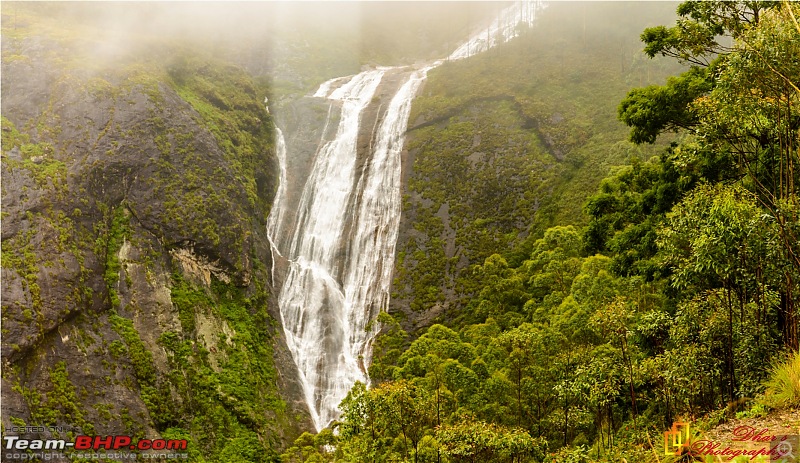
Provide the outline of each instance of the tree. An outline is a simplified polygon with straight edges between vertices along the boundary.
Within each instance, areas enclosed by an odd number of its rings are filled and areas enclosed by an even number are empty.
[[[362,382],[356,382],[338,408],[343,412],[337,427],[341,438],[342,450],[348,455],[360,461],[371,462],[378,461],[378,457],[384,452],[381,444],[382,428],[375,398]]]
[[[531,298],[524,288],[525,280],[524,275],[520,275],[515,269],[509,267],[508,263],[501,255],[494,254],[485,260],[483,265],[475,269],[475,273],[484,285],[477,298],[473,301],[472,306],[477,305],[477,312],[480,320],[490,316],[493,317],[501,323],[506,326],[508,320],[521,317],[514,317],[513,314],[518,314],[526,301]]]
[[[594,314],[590,323],[596,331],[600,332],[604,339],[608,339],[610,344],[620,350],[623,367],[627,370],[632,414],[634,424],[638,414],[635,391],[632,352],[628,340],[632,335],[631,325],[633,324],[634,314],[630,305],[624,296],[618,296]]]
[[[630,139],[635,143],[654,143],[658,135],[666,131],[676,132],[680,129],[691,130],[697,123],[697,116],[690,109],[690,104],[698,98],[711,90],[712,86],[709,69],[692,66],[690,70],[680,76],[669,78],[665,86],[651,86],[632,90],[619,106],[618,113],[621,120],[632,128]]]
[[[737,317],[739,324],[746,319],[749,300],[756,300],[754,318],[767,321],[769,287],[776,283],[774,266],[775,256],[774,250],[778,240],[773,220],[764,215],[754,202],[753,195],[742,188],[716,185],[700,187],[686,198],[683,203],[668,215],[668,221],[661,230],[659,242],[665,264],[670,265],[674,270],[671,280],[674,287],[703,294],[703,298],[722,307],[726,313],[727,327],[725,359],[729,400],[733,401],[738,396],[734,351],[734,327]]]
[[[680,17],[675,26],[669,28],[661,26],[646,29],[641,37],[646,46],[644,52],[652,58],[658,54],[674,57],[679,60],[701,66],[707,66],[713,57],[728,52],[730,48],[720,43],[727,35],[737,39],[744,31],[758,24],[763,12],[779,5],[779,1],[703,1],[691,0],[680,4],[677,11]]]
[[[646,29],[640,37],[645,44],[645,53],[652,58],[657,55],[673,57],[693,66],[681,76],[670,78],[665,86],[655,86],[632,90],[619,106],[619,118],[632,128],[631,140],[637,143],[653,143],[659,134],[666,130],[693,130],[698,122],[698,117],[691,107],[693,101],[713,90],[717,65],[728,55],[732,48],[720,43],[725,36],[737,40],[748,31],[758,26],[764,12],[777,7],[780,2],[764,1],[704,1],[692,0],[680,4],[677,11],[680,16],[675,26],[669,28],[661,26]]]
[[[708,96],[695,102],[694,106],[699,118],[698,130],[703,134],[703,142],[716,151],[730,153],[746,187],[755,194],[759,203],[777,224],[780,240],[776,244],[783,254],[781,302],[783,336],[787,347],[798,350],[798,329],[800,302],[797,287],[800,280],[800,205],[797,188],[800,178],[800,112],[797,108],[800,104],[800,62],[796,59],[800,52],[800,28],[795,21],[800,7],[786,2],[781,9],[774,8],[763,13],[752,27],[745,28],[737,35],[734,48],[720,64],[716,87]]]
[[[432,412],[431,398],[426,391],[405,380],[401,380],[383,384],[371,391],[376,402],[378,415],[384,424],[384,428],[392,434],[402,436],[404,458],[408,459],[410,455],[414,462],[418,462],[419,445],[428,430],[432,429],[432,423],[435,419]]]
[[[531,437],[527,432],[516,428],[507,428],[482,421],[466,420],[457,424],[443,426],[437,429],[436,436],[442,447],[442,452],[450,458],[452,462],[486,463],[503,461],[522,462],[525,456],[535,456],[541,458],[547,442],[540,438],[536,439]]]
[[[671,28],[661,26],[645,30],[642,35],[646,54],[670,56],[694,66],[678,78],[669,79],[666,86],[633,90],[620,105],[619,117],[632,127],[631,137],[636,143],[653,142],[662,131],[682,129],[696,136],[675,149],[675,160],[684,166],[725,163],[726,169],[718,177],[707,180],[736,182],[753,193],[760,208],[775,222],[780,239],[776,244],[783,254],[779,259],[782,282],[778,286],[781,310],[779,321],[785,345],[795,350],[799,348],[798,333],[800,298],[797,288],[800,277],[800,208],[796,186],[799,181],[800,114],[797,109],[800,99],[800,63],[796,58],[800,52],[800,26],[796,21],[800,8],[791,2],[721,1],[687,1],[678,7],[679,21]],[[604,244],[603,228],[596,224],[592,229],[589,243]],[[610,203],[595,201],[594,207]]]
[[[541,301],[546,305],[557,306],[569,293],[573,280],[580,270],[581,260],[579,256],[581,245],[580,235],[574,226],[559,227],[547,229],[542,239],[536,240],[530,259],[523,264],[523,268],[526,274],[530,275],[527,284],[535,300]]]

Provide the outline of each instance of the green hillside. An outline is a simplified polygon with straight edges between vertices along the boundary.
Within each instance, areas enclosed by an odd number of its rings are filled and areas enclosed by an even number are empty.
[[[798,341],[800,294],[800,200],[797,193],[800,138],[800,48],[800,8],[790,3],[685,2],[678,9],[680,20],[645,29],[642,38],[649,56],[663,55],[689,65],[659,84],[644,87],[646,70],[630,65],[626,74],[618,54],[598,50],[603,37],[612,41],[619,27],[583,39],[574,29],[564,40],[558,27],[536,29],[522,39],[480,57],[444,66],[433,74],[416,106],[407,168],[406,227],[402,229],[393,311],[380,317],[384,327],[370,371],[372,387],[357,384],[343,403],[338,433],[303,434],[282,457],[284,461],[545,462],[549,463],[775,461],[766,455],[800,424]],[[758,442],[723,424],[734,417],[775,427],[762,430],[768,437]],[[663,433],[678,422],[690,422],[692,431],[670,444]],[[555,4],[546,12],[581,25],[581,16]],[[536,35],[542,41],[566,40],[561,47],[537,49]],[[618,16],[633,19],[629,4],[619,5]],[[597,28],[602,12],[585,5]],[[646,143],[672,137],[674,144],[651,147]],[[565,76],[558,84],[543,76]],[[715,441],[702,440],[709,429]],[[564,70],[557,64],[564,49]]]
[[[628,141],[628,130],[616,117],[617,106],[631,86],[660,82],[683,68],[667,60],[646,60],[637,36],[653,17],[669,22],[675,14],[673,4],[556,4],[544,9],[535,27],[510,43],[464,61],[448,62],[431,72],[421,95],[415,100],[409,131],[405,200],[394,295],[395,307],[410,307],[412,311],[428,311],[434,306],[462,307],[475,290],[470,265],[477,264],[496,252],[518,263],[549,225],[586,224],[583,205],[612,167],[634,158],[647,159],[658,151],[652,147],[636,146]]]
[[[499,9],[497,1],[453,6],[444,2],[254,2],[241,4],[6,2],[2,12],[2,428],[5,438],[71,440],[78,434],[187,441],[183,462],[679,463],[724,459],[694,446],[708,429],[716,442],[730,441],[739,422],[770,428],[772,446],[800,425],[800,7],[792,2],[697,2],[551,2],[517,39],[482,54],[434,68],[413,105],[403,163],[403,206],[390,308],[378,317],[381,328],[369,369],[371,385],[356,384],[341,404],[341,419],[315,435],[298,372],[281,327],[267,219],[277,187],[275,116],[328,78],[356,73],[364,66],[422,63],[442,56]],[[685,444],[664,448],[664,432],[680,421],[693,423]],[[32,445],[2,461],[45,461]],[[766,457],[724,455],[726,462],[769,461]]]

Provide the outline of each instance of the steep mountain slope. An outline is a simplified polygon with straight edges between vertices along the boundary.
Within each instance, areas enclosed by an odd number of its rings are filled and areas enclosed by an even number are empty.
[[[584,224],[583,204],[612,166],[622,164],[631,157],[649,158],[655,151],[649,147],[637,147],[627,141],[628,131],[616,118],[616,106],[631,86],[660,81],[680,68],[660,60],[648,61],[640,51],[639,32],[649,24],[670,21],[675,4],[553,3],[541,13],[536,26],[515,41],[468,60],[448,63],[432,72],[412,111],[404,175],[406,188],[392,306],[393,313],[411,318],[406,329],[425,325],[448,309],[462,307],[473,288],[470,266],[497,252],[517,261],[527,256],[534,241],[550,224]]]
[[[187,439],[192,460],[231,461],[267,461],[301,429],[311,428],[294,364],[285,347],[269,285],[271,262],[265,224],[276,189],[275,124],[262,103],[268,95],[271,105],[296,98],[325,78],[355,72],[366,62],[410,62],[444,54],[458,38],[498,7],[492,3],[475,3],[453,15],[442,5],[393,5],[391,15],[367,4],[299,6],[285,5],[154,5],[110,4],[17,4],[4,8],[2,20],[3,242],[3,426],[62,426],[65,432],[47,432],[37,437],[65,437],[66,431]],[[448,28],[430,27],[446,15],[450,20]]]
[[[260,81],[226,62],[159,41],[145,41],[122,54],[102,36],[83,36],[23,15],[3,18],[3,384],[3,424],[80,426],[84,432],[189,438],[192,458],[219,461],[267,461],[276,457],[275,449],[310,424],[270,300],[270,256],[264,229],[276,184],[273,119],[260,103],[266,96],[293,99],[327,76],[356,71],[363,62],[400,62],[436,56],[461,27],[469,28],[470,16],[458,17],[452,30],[437,31],[434,39],[392,49],[390,29],[374,25],[352,35],[381,39],[340,60],[320,53],[323,33],[308,45],[249,44],[229,56],[260,77]],[[616,105],[630,87],[660,80],[677,69],[641,60],[637,35],[647,23],[634,17],[653,17],[652,23],[668,22],[674,5],[554,4],[542,13],[538,27],[514,42],[486,54],[436,69],[414,106],[404,169],[406,194],[392,311],[409,329],[427,325],[451,308],[453,324],[481,277],[471,271],[493,253],[503,253],[514,267],[521,263],[548,225],[586,223],[581,207],[612,166],[655,152],[626,142],[627,131],[616,119]],[[273,72],[282,78],[279,91],[265,83]],[[279,60],[296,56],[304,56],[286,65]]]
[[[225,461],[270,461],[279,443],[305,423],[306,410],[293,386],[293,364],[281,344],[274,313],[268,306],[270,254],[264,228],[276,185],[272,119],[261,104],[268,89],[258,88],[242,70],[203,56],[182,57],[180,50],[155,42],[105,60],[97,60],[105,38],[89,30],[63,30],[36,17],[21,14],[13,20],[3,16],[2,109],[3,246],[2,281],[3,426],[61,426],[73,433],[190,439],[188,451],[193,461],[225,455]],[[38,437],[66,437],[67,432],[47,433]]]

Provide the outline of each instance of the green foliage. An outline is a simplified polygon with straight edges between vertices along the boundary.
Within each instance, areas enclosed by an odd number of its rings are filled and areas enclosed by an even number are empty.
[[[755,403],[750,409],[740,412],[736,412],[736,419],[761,418],[765,417],[768,413],[768,408],[764,405],[759,403]]]
[[[22,201],[30,210],[21,218],[23,230],[3,240],[2,265],[5,273],[22,280],[22,307],[3,308],[4,325],[9,318],[23,326],[14,329],[26,337],[8,349],[34,361],[66,315],[96,306],[100,300],[91,296],[99,280],[106,313],[98,312],[92,330],[100,330],[107,318],[113,330],[105,341],[87,349],[96,340],[82,331],[71,340],[82,353],[96,356],[109,371],[104,381],[138,392],[149,413],[125,409],[115,410],[107,404],[86,404],[87,389],[76,393],[62,364],[51,373],[52,386],[33,391],[18,386],[32,412],[33,424],[75,424],[92,434],[92,426],[83,422],[89,414],[109,421],[112,411],[130,431],[144,425],[167,438],[190,438],[190,461],[275,461],[283,435],[292,432],[279,394],[272,350],[275,323],[267,313],[267,293],[261,281],[254,281],[248,289],[218,282],[206,291],[176,277],[172,294],[182,329],[160,335],[159,346],[141,331],[146,307],[139,307],[132,287],[137,274],[128,275],[122,258],[136,259],[137,255],[119,256],[127,241],[147,256],[131,265],[138,270],[143,263],[148,284],[169,261],[156,255],[179,243],[194,242],[206,256],[229,257],[225,271],[241,281],[266,275],[250,236],[266,218],[274,191],[273,122],[261,104],[268,89],[266,81],[257,86],[244,70],[209,58],[207,54],[188,47],[180,53],[167,40],[129,36],[131,45],[110,70],[110,61],[96,58],[98,33],[75,25],[75,17],[54,25],[70,7],[36,11],[35,5],[14,7],[14,28],[3,18],[4,44],[15,50],[30,42],[42,43],[34,63],[54,78],[41,81],[55,85],[31,111],[42,111],[18,130],[9,119],[2,117],[3,169],[22,174]],[[69,128],[85,138],[64,140],[57,116],[63,101],[84,96],[98,103],[92,117],[71,119]],[[190,55],[190,76],[173,81],[166,68],[178,57]],[[73,254],[81,269],[78,279],[51,267],[59,264],[74,272],[73,262],[60,257],[65,251]],[[107,115],[110,121],[91,141],[92,125]],[[177,115],[180,121],[188,114],[195,117],[200,127],[168,119]],[[175,100],[170,85],[195,108]],[[4,65],[22,60],[4,53]],[[155,365],[162,349],[170,361]],[[21,10],[20,31],[15,30],[17,8]],[[137,204],[150,195],[156,199],[152,204]],[[67,296],[65,301],[42,300],[46,297]],[[99,154],[101,158],[90,166],[85,161]],[[135,177],[147,184],[131,188]],[[67,189],[67,167],[73,176]],[[121,107],[128,116],[117,117]]]
[[[117,340],[114,340],[109,346],[109,351],[114,359],[119,359],[123,357],[123,356],[127,354],[127,348],[124,344]]]
[[[336,444],[337,440],[329,428],[316,435],[306,432],[297,438],[294,442],[281,456],[281,462],[286,463],[315,462],[315,463],[330,462],[334,461],[335,455],[330,451],[330,447]],[[335,453],[341,456],[341,451]],[[353,454],[352,457],[358,457],[358,455]]]
[[[647,69],[625,53],[624,31],[606,30],[599,20],[581,37],[562,37],[557,19],[565,12],[551,5],[538,28],[509,44],[469,60],[447,63],[435,70],[414,107],[408,147],[414,162],[403,209],[414,228],[398,246],[396,299],[416,313],[452,304],[445,325],[435,323],[410,337],[401,327],[402,314],[380,316],[386,332],[379,338],[371,371],[373,388],[357,383],[341,405],[341,421],[318,435],[303,434],[279,457],[284,461],[550,461],[647,461],[661,430],[680,416],[706,416],[709,424],[725,418],[724,404],[765,391],[767,406],[798,406],[798,355],[767,369],[782,347],[796,353],[800,271],[797,138],[799,89],[797,6],[772,2],[692,2],[681,4],[677,26],[649,28],[643,35],[646,54],[673,57],[696,66],[661,85],[631,90],[617,109],[636,143],[654,142],[664,132],[682,130],[682,137],[661,155],[623,141],[626,129],[611,117],[630,84],[648,85]],[[107,345],[111,357],[128,358],[157,430],[165,437],[190,439],[196,461],[275,461],[276,420],[286,409],[276,394],[266,291],[257,283],[249,290],[214,280],[210,288],[199,288],[175,274],[170,290],[182,329],[162,334],[158,342],[167,354],[169,373],[160,376],[132,320],[113,314],[108,317],[119,338]],[[151,180],[165,201],[169,222],[217,246],[227,241],[243,256],[245,232],[210,220],[240,194],[250,208],[236,217],[266,216],[274,186],[268,153],[273,145],[271,120],[258,103],[266,92],[238,68],[181,56],[170,61],[169,81],[221,147],[234,181],[217,191],[202,180],[211,172],[192,135],[169,128],[159,107],[164,97],[154,77],[136,73],[131,80],[150,96],[154,109],[149,123],[162,175]],[[16,386],[38,422],[46,424],[84,420],[64,363],[50,372],[52,390],[43,393]],[[128,234],[126,204],[104,208],[95,243],[112,307],[120,304],[114,288],[121,283],[118,254]],[[28,169],[42,188],[66,178],[52,145],[33,142],[3,118],[3,154],[18,148],[21,160],[8,165]],[[21,316],[34,319],[42,303],[37,278],[40,269],[29,233],[4,241],[3,267],[15,270],[24,280],[34,306]],[[93,81],[90,90],[99,95],[110,91],[105,82]],[[181,162],[187,175],[177,179],[167,173]],[[612,165],[626,162],[606,179],[599,182]],[[763,404],[745,413],[751,417],[765,412]],[[717,38],[728,35],[732,42],[721,48]]]
[[[225,154],[228,166],[234,170],[234,177],[242,186],[250,203],[259,213],[268,214],[270,201],[274,195],[275,182],[273,170],[265,160],[265,153],[271,152],[274,145],[272,124],[269,115],[259,104],[263,97],[264,89],[258,90],[252,80],[241,70],[232,66],[204,61],[179,55],[170,66],[168,70],[178,94],[198,112],[204,125],[212,132]]]
[[[154,385],[156,377],[155,368],[153,364],[152,354],[147,349],[133,325],[132,321],[115,314],[111,314],[109,320],[113,328],[126,344],[132,366],[137,379],[147,385]]]
[[[204,463],[207,461],[203,456],[197,444],[193,441],[193,437],[189,431],[180,427],[171,427],[161,431],[161,438],[168,440],[186,440],[187,442],[186,452],[188,453],[190,461],[200,463]]]
[[[415,384],[416,398],[436,412],[437,432],[427,441],[448,461],[492,459],[473,425],[505,426],[547,439],[550,452],[544,462],[653,461],[661,431],[680,417],[707,415],[706,424],[715,425],[732,414],[726,407],[767,391],[763,404],[741,414],[742,418],[763,415],[767,406],[797,406],[797,355],[768,368],[783,346],[796,353],[798,322],[797,210],[797,155],[797,104],[800,69],[795,69],[799,29],[791,18],[800,12],[793,4],[738,2],[686,2],[679,7],[680,20],[675,28],[653,28],[644,33],[647,54],[672,56],[697,65],[664,86],[633,90],[620,106],[619,116],[632,127],[636,143],[653,142],[663,131],[682,130],[682,137],[661,154],[646,161],[635,155],[604,180],[585,206],[591,221],[583,230],[563,221],[524,240],[492,231],[501,251],[475,238],[478,230],[502,230],[505,209],[495,197],[495,211],[483,211],[478,200],[471,203],[474,215],[464,211],[471,191],[456,180],[473,176],[486,151],[475,149],[466,135],[480,132],[479,146],[488,135],[463,111],[470,106],[500,127],[514,126],[513,109],[522,117],[530,112],[518,92],[490,108],[459,90],[474,78],[492,93],[504,87],[503,78],[489,86],[464,66],[450,88],[437,88],[435,72],[414,114],[421,119],[410,148],[417,156],[405,211],[415,220],[416,232],[403,249],[398,266],[399,283],[419,280],[413,267],[426,260],[446,263],[452,244],[471,264],[477,256],[481,265],[464,265],[452,283],[438,276],[440,287],[464,297],[446,326],[432,324],[401,352],[375,359],[383,373],[378,391]],[[340,437],[342,449],[362,438],[363,426]],[[723,30],[734,36],[733,48],[722,48],[715,42]],[[341,430],[353,422],[366,423],[344,414]],[[526,222],[534,231],[536,216],[526,211]],[[451,123],[442,131],[431,130],[440,120]],[[496,157],[489,164],[503,168],[502,158]],[[503,65],[502,53],[495,54],[494,65]],[[419,421],[433,423],[433,416],[422,414]],[[506,149],[521,146],[507,137]],[[363,388],[357,397],[372,397]],[[423,309],[440,302],[427,300]],[[683,454],[675,462],[694,458]]]
[[[589,461],[589,449],[584,446],[580,446],[572,448],[561,448],[558,452],[549,454],[544,461],[547,463],[585,463]]]
[[[774,225],[770,219],[762,215],[752,196],[746,190],[719,185],[713,186],[702,185],[696,189],[677,207],[668,216],[668,221],[660,231],[659,243],[665,262],[676,270],[672,278],[674,286],[681,288],[695,285],[705,288],[753,283],[764,285],[769,281],[774,260],[772,254],[778,239]],[[757,273],[762,275],[762,281],[757,280]]]
[[[95,225],[95,231],[98,236],[95,242],[95,254],[105,258],[105,268],[103,276],[106,286],[111,307],[115,309],[121,306],[117,290],[117,285],[122,268],[119,259],[119,252],[125,240],[130,238],[129,221],[129,212],[124,204],[111,210],[105,205],[101,203],[100,207],[103,219]]]
[[[13,148],[22,146],[24,144],[29,142],[29,136],[23,133],[20,133],[12,122],[3,115],[0,119],[0,124],[2,129],[3,135],[1,143],[2,143],[2,150],[4,153],[12,150]]]
[[[195,313],[207,310],[213,305],[209,297],[203,292],[198,290],[185,280],[178,274],[174,274],[172,278],[173,284],[170,290],[170,294],[173,305],[177,308],[182,330],[185,333],[195,333]]]
[[[509,429],[489,423],[472,421],[465,421],[458,424],[440,427],[435,434],[442,447],[442,453],[450,458],[454,462],[467,462],[480,461],[485,462],[506,461],[510,458],[513,461],[524,456],[534,456],[537,460],[541,458],[545,444],[541,439],[534,439],[526,432],[515,429]]]
[[[301,436],[284,456],[284,461],[395,461],[399,459],[406,461],[464,461],[505,461],[509,458],[519,461],[530,461],[541,458],[546,445],[544,439],[531,437],[529,433],[521,429],[501,426],[452,413],[453,396],[449,390],[469,388],[471,379],[459,377],[469,370],[454,362],[440,362],[431,357],[424,362],[433,369],[425,379],[399,380],[368,390],[358,382],[341,405],[343,414],[338,427],[340,433],[335,454],[322,454],[320,441],[331,442],[321,433],[312,439],[311,435]],[[469,400],[469,396],[464,395],[461,400]]]
[[[278,396],[275,386],[277,374],[272,361],[270,323],[266,310],[266,292],[258,292],[246,296],[244,289],[215,280],[209,290],[197,287],[174,274],[171,295],[173,303],[178,309],[182,329],[180,333],[168,332],[162,335],[158,341],[168,354],[170,372],[166,381],[185,399],[178,407],[174,407],[159,428],[185,426],[184,432],[189,433],[202,454],[210,461],[236,461],[259,462],[273,461],[277,457],[273,449],[277,447],[273,432],[274,420],[285,412],[285,404]],[[206,323],[213,323],[222,333],[203,331],[197,321],[202,319]]]
[[[747,1],[728,2],[716,1],[704,2],[696,1],[687,1],[680,4],[677,11],[680,16],[675,26],[669,28],[662,26],[647,28],[640,37],[646,45],[644,52],[652,58],[658,54],[675,58],[682,61],[702,65],[706,64],[709,56],[728,51],[725,46],[718,42],[719,38],[727,33],[737,38],[746,30],[758,24],[760,17],[766,11],[779,5],[778,1],[753,2]]]
[[[770,369],[769,376],[765,383],[766,387],[764,402],[771,407],[796,407],[800,406],[800,353],[794,352],[781,359],[777,360]]]
[[[157,427],[162,427],[174,421],[173,405],[170,400],[169,390],[166,384],[158,377],[151,353],[141,339],[138,332],[134,326],[133,321],[113,313],[108,317],[112,327],[124,342],[127,355],[133,369],[133,373],[138,383],[139,392],[143,402],[147,407],[154,422]],[[120,346],[111,346],[118,351]]]
[[[697,115],[687,107],[696,99],[711,90],[711,85],[710,81],[711,71],[705,68],[694,67],[680,76],[669,78],[665,86],[652,86],[632,90],[619,106],[618,112],[620,119],[632,128],[630,139],[635,143],[654,143],[659,134],[665,131],[673,131],[690,128],[697,124]]]
[[[67,171],[65,163],[55,157],[55,150],[51,143],[47,142],[31,143],[29,135],[18,131],[12,122],[6,118],[2,116],[2,150],[4,154],[16,149],[21,160],[5,158],[3,162],[11,168],[21,167],[28,171],[39,188],[46,189],[53,188],[60,198],[65,193]]]
[[[449,314],[458,314],[483,287],[472,267],[496,253],[514,267],[529,256],[533,244],[551,225],[579,225],[586,222],[580,207],[608,169],[633,155],[649,157],[652,149],[636,147],[625,141],[625,128],[613,119],[616,106],[632,80],[639,82],[666,73],[656,65],[647,68],[625,50],[634,50],[636,33],[643,26],[627,23],[607,28],[601,23],[582,23],[574,8],[556,4],[543,11],[536,28],[523,32],[517,40],[466,60],[446,63],[431,72],[424,91],[414,100],[407,146],[414,162],[402,211],[415,228],[398,246],[393,300],[406,302],[411,311],[450,309]],[[588,4],[583,15],[601,14]],[[583,36],[563,32],[583,29]],[[630,13],[615,10],[614,14],[627,17]],[[659,14],[649,8],[647,14]]]
[[[20,393],[31,411],[31,420],[41,426],[73,426],[80,427],[86,434],[94,432],[94,425],[85,420],[81,402],[78,398],[75,387],[70,380],[65,361],[57,362],[49,372],[50,388],[45,391],[33,390],[18,384],[14,385],[14,390]]]
[[[20,233],[4,242],[4,248],[2,254],[2,267],[6,269],[13,269],[24,279],[24,287],[29,291],[31,298],[32,310],[39,311],[42,307],[42,302],[40,290],[38,283],[40,263],[39,258],[35,250],[32,240],[36,232],[36,228],[32,228],[25,232]],[[31,214],[30,218],[34,218]]]
[[[397,362],[402,350],[405,346],[406,340],[408,333],[401,328],[397,320],[385,312],[381,312],[378,316],[376,321],[381,324],[382,328],[381,334],[377,339],[373,348],[373,358],[369,370],[370,377],[377,381],[384,381],[392,378],[393,365]]]
[[[650,281],[665,272],[655,259],[657,251],[657,231],[667,212],[678,203],[685,193],[695,186],[699,179],[717,179],[716,171],[721,163],[687,168],[679,162],[684,150],[677,146],[672,146],[658,158],[643,162],[636,158],[631,159],[631,165],[620,168],[601,183],[599,192],[590,198],[586,205],[586,210],[591,219],[584,233],[585,252],[591,253],[604,253],[613,257],[612,268],[615,274],[623,276],[641,275]]]
[[[740,177],[742,186],[752,193],[761,207],[761,213],[775,223],[777,234],[775,264],[783,282],[777,286],[783,300],[781,313],[791,327],[797,322],[797,311],[800,304],[796,288],[797,283],[800,279],[800,247],[798,238],[800,201],[796,187],[800,178],[800,173],[793,166],[800,162],[797,105],[800,100],[800,66],[793,58],[799,52],[800,30],[793,19],[800,13],[796,5],[787,3],[763,12],[753,21],[753,26],[745,28],[738,35],[735,50],[728,54],[720,67],[716,87],[708,96],[695,102],[695,107],[701,121],[698,129],[704,135],[703,142],[710,150],[735,154],[733,169]],[[782,327],[786,347],[796,350],[800,345],[796,329]]]

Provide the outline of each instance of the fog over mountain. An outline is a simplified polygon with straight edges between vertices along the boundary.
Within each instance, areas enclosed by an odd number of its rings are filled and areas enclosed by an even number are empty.
[[[744,426],[782,436],[800,424],[798,333],[800,326],[799,103],[800,8],[792,2],[524,2],[2,2],[2,292],[2,461],[62,461],[151,459],[202,462],[456,462],[583,463],[697,461],[715,456],[715,446],[660,445],[662,438],[692,429],[683,442],[733,443],[729,429]],[[766,444],[739,452],[739,459],[772,452]]]

